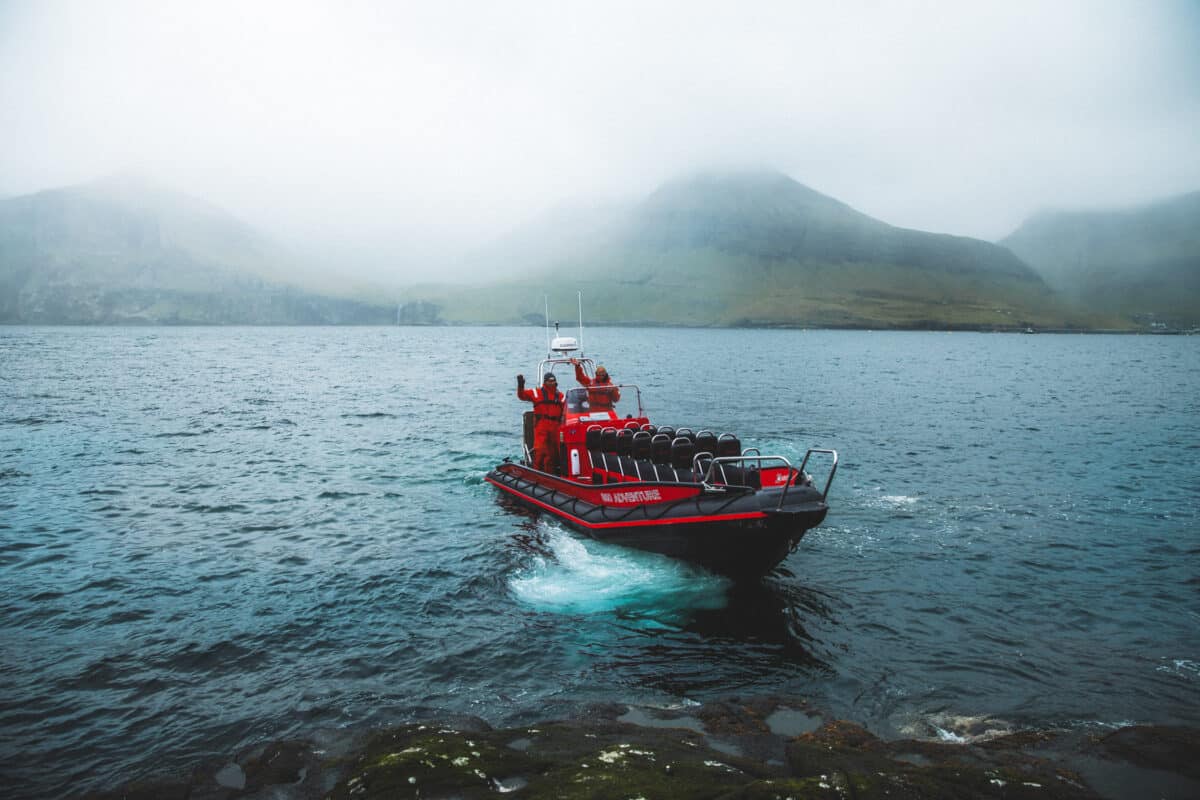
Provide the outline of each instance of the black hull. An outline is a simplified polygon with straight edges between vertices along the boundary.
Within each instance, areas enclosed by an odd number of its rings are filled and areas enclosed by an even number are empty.
[[[571,526],[599,540],[653,552],[699,564],[714,572],[737,578],[752,578],[764,576],[781,563],[796,547],[807,531],[819,524],[820,518],[798,529],[793,524],[778,524],[769,517],[767,520],[723,521],[670,525],[648,530],[634,530],[598,533],[576,525]]]
[[[526,506],[547,513],[568,526],[600,541],[631,547],[697,563],[714,572],[741,579],[761,577],[771,571],[791,553],[807,531],[823,522],[828,510],[821,493],[809,486],[790,486],[785,495],[782,489],[706,491],[698,484],[624,483],[619,488],[628,491],[689,488],[695,490],[693,496],[671,501],[616,507],[586,500],[596,487],[576,483],[519,465],[503,464],[488,474],[487,480],[509,497]]]

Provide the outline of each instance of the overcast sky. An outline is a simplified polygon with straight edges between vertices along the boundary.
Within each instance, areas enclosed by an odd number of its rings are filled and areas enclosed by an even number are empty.
[[[446,243],[468,247],[563,202],[644,195],[665,179],[706,167],[768,166],[894,225],[997,239],[1039,208],[1124,205],[1200,188],[1200,1],[1179,2],[684,2],[263,2],[0,2],[0,194],[19,194],[135,169],[216,203],[287,238],[332,248],[352,242],[404,256]]]

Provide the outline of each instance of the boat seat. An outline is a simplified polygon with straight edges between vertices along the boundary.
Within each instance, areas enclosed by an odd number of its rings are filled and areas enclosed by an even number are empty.
[[[732,486],[747,486],[756,490],[762,489],[761,476],[757,468],[745,468],[731,464],[718,465],[716,479],[719,483]]]
[[[651,435],[645,431],[638,431],[633,436],[631,442],[631,455],[633,459],[637,477],[642,480],[650,480],[654,479],[653,465],[650,461],[651,443]]]
[[[671,440],[666,434],[660,432],[651,438],[651,451],[650,458],[653,463],[663,465],[670,464]]]
[[[689,428],[683,427],[685,428],[680,428],[675,431],[675,438],[683,437],[687,439],[695,445],[696,439],[696,434]]]
[[[717,439],[717,457],[732,457],[741,455],[741,447],[740,440],[734,435],[730,433],[722,433]]]
[[[593,467],[598,466],[606,472],[614,472],[617,430],[612,427],[604,427],[600,431],[598,453],[593,458]]]
[[[671,460],[670,465],[677,470],[682,469],[690,470],[692,466],[692,461],[695,451],[695,446],[691,440],[681,435],[675,438],[671,444]]]
[[[715,454],[718,458],[735,457],[741,455],[741,447],[740,440],[731,433],[723,433],[717,437]],[[725,484],[735,484],[740,482],[729,477],[734,469],[740,469],[739,465],[733,464],[718,464],[717,469],[717,480]]]
[[[626,457],[631,454],[632,442],[635,433],[628,429],[622,429],[616,433],[616,452],[619,457]]]

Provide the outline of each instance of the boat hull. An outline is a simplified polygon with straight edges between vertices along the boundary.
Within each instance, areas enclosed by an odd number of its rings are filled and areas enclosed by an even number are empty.
[[[538,471],[523,465],[505,462],[490,472],[485,478],[507,496],[524,505],[546,513],[565,524],[596,539],[691,561],[719,573],[741,578],[763,576],[779,564],[796,546],[805,533],[823,521],[828,509],[821,494],[809,486],[752,490],[735,487],[716,489],[696,483],[627,482],[604,485],[587,484]]]

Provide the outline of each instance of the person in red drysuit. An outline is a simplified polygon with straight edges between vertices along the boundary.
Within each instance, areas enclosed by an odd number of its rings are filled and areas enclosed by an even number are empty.
[[[577,381],[582,385],[589,387],[588,398],[590,407],[595,410],[610,410],[620,399],[620,387],[613,386],[610,378],[604,366],[597,366],[594,379],[588,377],[577,359],[572,359],[571,362],[574,366]]]
[[[542,388],[530,390],[525,389],[525,380],[523,375],[517,375],[517,397],[522,400],[532,402],[536,419],[534,433],[533,468],[550,473],[557,473],[559,449],[558,435],[563,414],[565,397],[557,388],[557,380],[551,372],[544,376]]]

